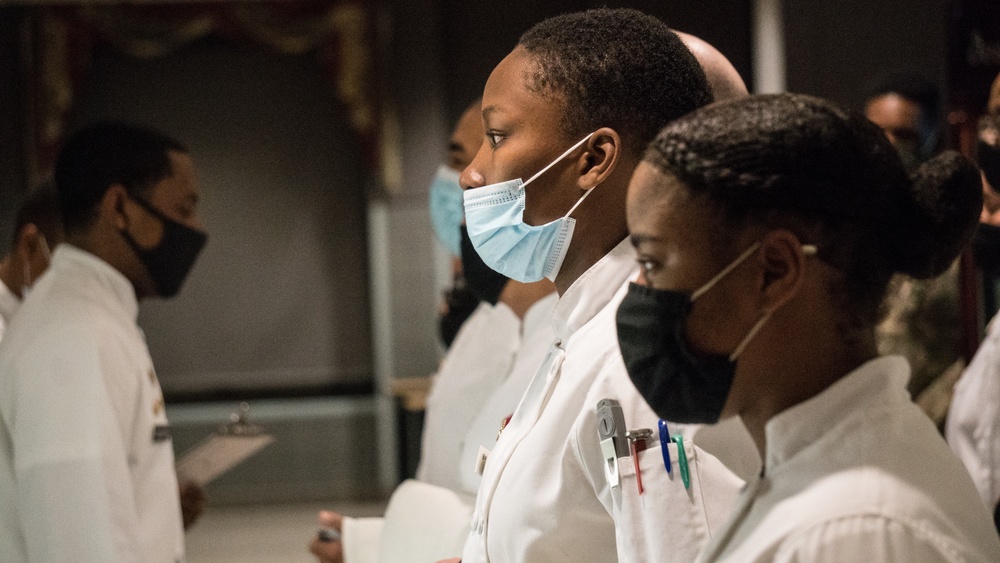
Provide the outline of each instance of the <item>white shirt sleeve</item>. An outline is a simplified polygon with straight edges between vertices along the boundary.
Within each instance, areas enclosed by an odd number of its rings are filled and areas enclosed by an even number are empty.
[[[859,515],[832,520],[803,530],[790,536],[778,546],[772,558],[766,558],[774,563],[837,563],[847,561],[863,561],[867,563],[889,562],[930,563],[986,562],[983,558],[973,553],[952,538],[940,534],[929,528],[925,528],[876,515]]]
[[[128,458],[115,413],[107,395],[96,352],[77,346],[66,345],[53,348],[50,355],[33,354],[31,365],[18,364],[19,400],[11,435],[16,456],[17,500],[30,561],[59,562],[118,562],[141,561],[137,512],[127,462]]]

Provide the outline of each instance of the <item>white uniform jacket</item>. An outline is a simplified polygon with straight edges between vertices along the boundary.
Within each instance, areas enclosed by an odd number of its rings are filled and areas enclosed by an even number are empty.
[[[502,303],[492,306],[484,301],[461,327],[441,365],[427,399],[419,465],[416,474],[418,480],[452,490],[460,490],[459,464],[458,460],[464,434],[476,417],[481,407],[501,385],[509,372],[521,341],[521,320],[509,307]]]
[[[655,428],[658,420],[629,381],[618,347],[614,316],[627,288],[623,284],[635,271],[634,252],[625,240],[578,279],[559,300],[554,311],[555,340],[487,460],[463,556],[464,563],[573,562],[653,561],[690,563],[710,536],[712,524],[723,522],[742,482],[713,457],[686,440],[692,487],[686,491],[676,469],[670,477],[665,470],[658,441],[639,455],[645,494],[639,496],[631,457],[617,462],[622,472],[622,484],[612,491],[606,478],[597,427],[596,404],[605,397],[620,401],[628,429]],[[672,430],[690,437],[697,428],[677,425]],[[676,462],[676,445],[669,448]]]
[[[91,254],[64,243],[54,253],[50,270],[40,279],[14,319],[0,347],[0,561],[7,563],[36,562],[115,563],[170,563],[183,560],[183,534],[172,446],[161,392],[143,336],[136,322],[138,307],[133,287],[121,273]]]
[[[551,316],[557,297],[555,293],[531,305],[522,321],[503,302],[493,307],[483,303],[462,327],[442,365],[428,401],[422,444],[423,453],[416,480],[406,481],[394,491],[384,518],[346,518],[343,523],[342,538],[346,563],[396,563],[400,561],[434,561],[451,556],[460,551],[468,530],[468,523],[480,478],[474,470],[480,447],[492,447],[503,419],[512,413],[552,339]]]
[[[1000,539],[966,471],[944,443],[932,422],[910,399],[906,386],[910,373],[904,358],[892,356],[870,361],[813,398],[780,413],[766,424],[765,474],[746,488],[725,531],[720,531],[699,561],[768,562],[986,562],[1000,562]]]
[[[2,281],[0,281],[0,340],[2,338],[7,326],[11,321],[14,314],[20,306],[21,302],[17,295]]]
[[[1000,321],[995,317],[990,323],[987,334],[969,365],[956,384],[945,427],[945,437],[951,448],[969,471],[984,503],[991,512],[1000,500]]]

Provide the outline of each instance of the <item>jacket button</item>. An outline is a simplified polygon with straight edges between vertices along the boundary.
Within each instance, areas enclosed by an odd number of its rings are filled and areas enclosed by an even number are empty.
[[[470,530],[474,532],[478,531],[479,526],[480,522],[480,517],[478,511],[474,511],[470,525]]]

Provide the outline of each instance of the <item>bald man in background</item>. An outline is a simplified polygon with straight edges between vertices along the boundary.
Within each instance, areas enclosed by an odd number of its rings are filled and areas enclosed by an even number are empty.
[[[713,98],[715,102],[744,97],[749,95],[746,85],[736,69],[728,59],[712,45],[697,37],[683,32],[675,31],[695,57],[704,70],[713,94]]]

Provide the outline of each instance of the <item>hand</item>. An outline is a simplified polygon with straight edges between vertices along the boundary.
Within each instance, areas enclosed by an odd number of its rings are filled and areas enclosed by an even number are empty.
[[[179,485],[179,491],[183,525],[185,530],[191,527],[200,517],[204,512],[206,501],[206,496],[203,488],[194,482],[189,481]]]
[[[314,535],[312,540],[309,545],[309,551],[316,556],[319,563],[343,563],[344,559],[343,549],[343,545],[341,541],[322,541],[318,535]],[[317,519],[318,525],[322,528],[330,528],[338,531],[342,531],[343,515],[330,511],[319,511]]]
[[[453,558],[451,559],[441,560],[436,563],[461,563],[461,558]]]

